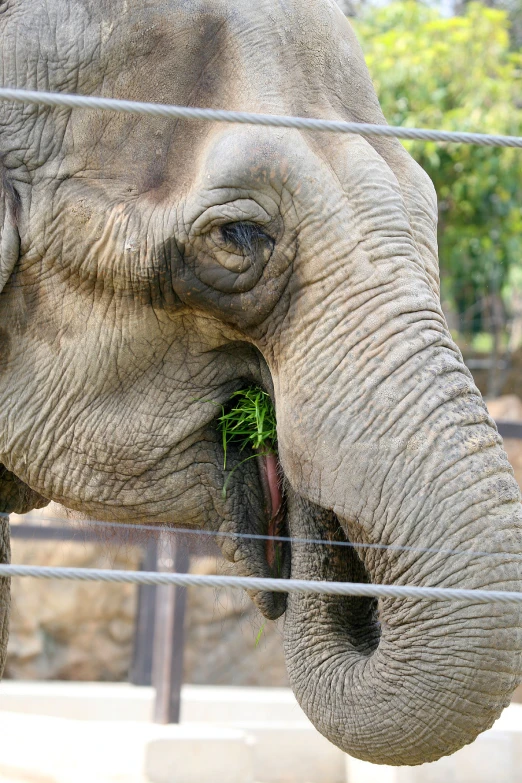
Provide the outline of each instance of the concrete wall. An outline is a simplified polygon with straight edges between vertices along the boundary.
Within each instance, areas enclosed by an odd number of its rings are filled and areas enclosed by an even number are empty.
[[[306,718],[288,689],[235,688],[185,686],[182,695],[182,723],[178,726],[159,726],[151,723],[153,690],[121,684],[57,683],[27,683],[5,682],[0,685],[0,783],[135,783],[522,783],[522,705],[508,707],[492,729],[480,736],[475,743],[433,764],[395,768],[372,765],[348,757],[317,733]]]

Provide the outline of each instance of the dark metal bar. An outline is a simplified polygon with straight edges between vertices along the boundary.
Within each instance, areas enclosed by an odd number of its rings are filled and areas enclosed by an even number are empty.
[[[497,426],[499,434],[504,438],[522,439],[522,423],[510,421],[496,421]]]
[[[184,620],[186,604],[186,589],[172,586],[159,586],[156,592],[156,606],[152,681],[156,691],[154,714],[154,721],[161,724],[178,723],[180,717],[184,643]],[[158,570],[181,573],[187,573],[189,566],[188,548],[173,535],[161,534],[158,545]]]
[[[148,585],[140,585],[138,589],[137,612],[135,628],[132,661],[129,676],[129,680],[132,684],[142,686],[150,686],[152,682],[153,650],[156,602],[156,586]],[[148,543],[142,559],[141,570],[146,571],[157,571],[158,546],[156,538],[152,538]]]
[[[106,538],[103,533],[92,530],[73,528],[69,528],[58,526],[47,526],[22,523],[10,525],[10,533],[12,538],[16,538],[30,540],[41,540],[72,541],[77,543],[98,542],[104,542]]]
[[[505,370],[509,366],[507,361],[502,359],[486,358],[470,358],[464,360],[465,365],[471,370],[483,370],[490,369]]]

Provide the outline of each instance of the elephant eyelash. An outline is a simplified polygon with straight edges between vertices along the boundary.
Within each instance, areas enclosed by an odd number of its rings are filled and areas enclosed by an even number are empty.
[[[224,241],[233,245],[240,249],[246,255],[256,255],[260,245],[268,246],[271,253],[275,245],[275,241],[259,226],[253,223],[239,222],[235,222],[221,226],[221,234]]]

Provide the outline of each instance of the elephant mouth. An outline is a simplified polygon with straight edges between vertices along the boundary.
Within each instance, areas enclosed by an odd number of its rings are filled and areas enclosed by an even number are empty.
[[[272,575],[279,578],[283,573],[283,569],[286,552],[285,542],[281,539],[286,537],[287,528],[286,523],[286,506],[283,488],[283,472],[276,454],[265,454],[258,457],[259,474],[265,502],[265,519],[267,520],[265,550],[266,561]]]
[[[215,424],[219,438],[223,445],[223,464],[225,468],[225,480],[222,493],[224,499],[230,498],[232,515],[225,518],[223,530],[228,531],[228,537],[218,541],[224,557],[236,565],[241,575],[283,579],[291,577],[291,552],[288,534],[288,491],[283,470],[278,457],[273,389],[268,371],[263,377],[257,377],[246,380],[221,408],[221,413],[216,417]],[[253,590],[248,593],[265,618],[275,620],[286,611],[286,593]],[[240,534],[235,539],[234,532]]]
[[[328,579],[334,577],[340,581],[370,582],[370,577],[355,548],[350,547],[345,526],[332,510],[318,507],[296,494],[285,477],[277,452],[277,442],[274,438],[268,443],[258,443],[255,448],[250,441],[244,439],[247,430],[242,419],[239,427],[235,418],[233,426],[224,439],[228,445],[223,457],[225,465],[229,446],[236,446],[229,478],[235,475],[236,492],[247,497],[256,473],[258,482],[258,513],[234,515],[235,529],[240,535],[233,545],[221,547],[224,555],[233,563],[239,563],[242,575],[262,576],[286,580],[296,572],[300,578]],[[267,619],[275,620],[286,612],[287,604],[287,593],[254,590],[248,592],[258,608]],[[368,625],[373,625],[373,607],[369,610],[367,601],[360,599],[354,602],[348,600],[350,618],[359,626],[361,618],[355,619],[359,609],[365,618],[372,614]],[[269,385],[257,379],[244,384],[245,391],[258,389],[263,396],[273,398]],[[233,405],[241,392],[237,392],[222,409],[222,416],[239,409]],[[302,572],[307,563],[316,565],[303,577]],[[292,530],[302,532],[297,538],[289,538]],[[216,424],[221,438],[224,434],[218,418]],[[256,465],[255,475],[249,466]],[[239,431],[240,438],[234,435]],[[229,486],[227,477],[225,487]]]
[[[257,543],[261,544],[261,561],[257,561],[258,567],[252,562],[252,574],[281,579],[290,579],[292,554],[289,537],[287,493],[283,471],[276,454],[258,454],[257,459],[258,472],[264,501],[262,517],[263,521]],[[267,591],[249,591],[250,596],[263,615],[270,620],[276,620],[285,613],[287,605],[287,594]]]
[[[228,488],[235,487],[234,509],[248,509],[246,498],[256,498],[255,509],[230,516],[227,529],[233,536],[219,542],[223,553],[227,559],[238,565],[241,575],[287,579],[298,574],[300,578],[327,579],[335,577],[339,581],[370,582],[370,577],[356,549],[348,541],[346,527],[331,509],[320,508],[296,493],[286,478],[278,456],[276,437],[264,442],[249,438],[245,418],[237,419],[238,412],[243,410],[241,404],[237,405],[238,396],[253,391],[273,400],[273,388],[259,378],[248,380],[221,408],[221,418],[216,417],[216,427],[224,445],[223,465],[230,461],[223,494],[226,498]],[[275,620],[286,612],[287,604],[287,593],[254,590],[248,592],[258,608],[267,619]],[[357,627],[367,619],[369,627],[374,625],[374,601],[358,600],[345,602],[350,608],[350,619]],[[226,419],[231,428],[224,430],[220,423]],[[273,428],[271,432],[276,430],[275,415],[273,411]],[[252,492],[257,477],[258,485],[257,491]],[[263,428],[257,430],[251,425],[257,435]],[[235,539],[234,531],[239,534]]]
[[[283,470],[276,454],[258,455],[258,467],[265,504],[265,557],[270,576],[277,578],[299,578],[344,581],[359,583],[371,583],[371,576],[361,556],[363,551],[357,544],[353,545],[349,539],[343,522],[333,511],[318,507],[296,494],[285,481]],[[344,618],[344,631],[348,636],[348,643],[352,650],[367,656],[372,654],[378,647],[381,637],[381,621],[378,603],[374,598],[334,598],[340,616]],[[288,595],[279,593],[257,593],[253,598],[258,607],[267,618],[274,620],[286,612]],[[290,530],[294,528],[297,518],[304,527],[302,536],[292,539]],[[307,563],[310,567],[310,573],[301,571]],[[332,599],[322,597],[325,603]]]

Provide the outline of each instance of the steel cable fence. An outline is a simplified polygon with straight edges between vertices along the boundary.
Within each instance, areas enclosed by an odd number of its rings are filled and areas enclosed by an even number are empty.
[[[247,577],[125,570],[17,565],[0,565],[0,577],[30,577],[40,579],[75,580],[86,582],[124,583],[155,586],[164,585],[183,587],[191,586],[217,588],[227,587],[257,591],[315,594],[375,598],[391,598],[438,601],[466,601],[470,603],[522,603],[522,593],[502,590],[489,590],[374,584],[275,578]],[[179,536],[193,535],[206,537],[247,539],[302,545],[342,546],[356,549],[365,548],[406,552],[449,555],[486,556],[511,560],[522,559],[522,554],[505,552],[424,548],[409,546],[361,543],[348,541],[337,541],[256,534],[247,534],[165,527],[91,521],[81,521],[82,527],[76,527],[77,533],[92,532],[93,527],[125,528],[133,532],[137,529],[152,534]],[[39,517],[39,521],[65,521],[50,517]],[[9,515],[2,513],[0,517],[7,519]],[[99,538],[103,542],[103,532]]]
[[[453,556],[488,557],[504,557],[508,559],[522,559],[522,553],[517,553],[468,549],[458,549],[434,547],[422,547],[411,545],[387,544],[360,542],[348,540],[338,540],[263,534],[259,533],[245,533],[154,525],[110,522],[86,519],[74,521],[81,526],[72,528],[80,535],[90,532],[94,529],[107,529],[120,532],[127,531],[130,535],[144,533],[149,535],[156,534],[186,537],[191,536],[209,539],[235,539],[239,541],[250,540],[277,543],[337,547],[383,551],[392,551],[419,554],[439,554]],[[38,521],[48,523],[58,523],[62,524],[67,521],[63,518],[38,516]],[[0,518],[9,518],[8,514],[0,513]],[[104,540],[101,532],[99,540]]]
[[[154,117],[255,125],[266,127],[289,128],[300,130],[354,134],[365,136],[391,137],[401,139],[477,145],[491,147],[507,147],[522,148],[522,137],[509,135],[446,131],[333,120],[280,115],[210,109],[123,100],[99,97],[6,88],[0,88],[0,100],[51,108],[72,108],[108,111],[131,114],[139,114]]]
[[[481,146],[522,148],[522,137],[504,135],[446,131],[343,121],[198,108],[121,100],[108,98],[5,88],[0,88],[0,101],[55,108],[98,110],[165,118],[243,124],[312,131],[343,133],[444,143],[472,144]],[[153,585],[166,585],[212,587],[228,587],[252,590],[377,598],[398,598],[414,600],[465,601],[472,603],[522,603],[522,593],[509,591],[386,585],[323,581],[147,572],[78,568],[60,568],[17,565],[0,565],[0,577],[24,577]],[[353,548],[388,549],[407,552],[471,555],[522,558],[522,554],[511,553],[479,552],[424,547],[400,546],[314,539],[182,529],[176,528],[173,533],[208,535],[241,539],[245,538],[287,543],[314,545],[345,546]],[[130,527],[134,530],[169,532],[167,528],[143,525]],[[87,522],[88,525],[109,523]],[[0,514],[3,519],[8,514]]]
[[[461,601],[478,604],[500,603],[505,604],[522,604],[522,593],[511,591],[408,586],[288,579],[245,577],[133,571],[129,570],[12,565],[0,565],[0,577],[29,577],[44,579],[95,581],[149,585],[168,585],[184,587],[194,586],[215,588],[228,587],[247,590],[286,593],[305,593],[323,595],[439,601]]]

